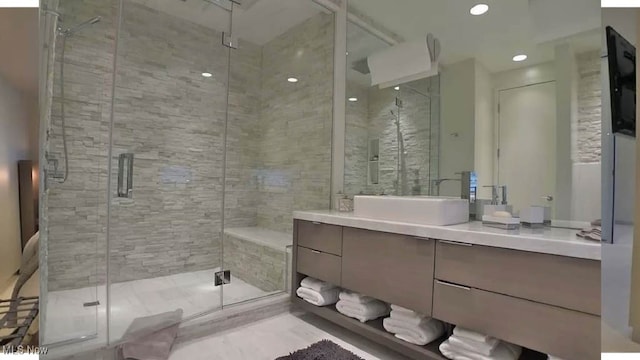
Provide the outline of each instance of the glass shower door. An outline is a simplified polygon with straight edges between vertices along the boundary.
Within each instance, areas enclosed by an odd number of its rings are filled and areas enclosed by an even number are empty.
[[[104,341],[100,329],[104,326],[105,312],[104,286],[106,279],[105,245],[107,177],[109,127],[110,81],[115,43],[115,1],[61,1],[43,1],[41,16],[42,47],[41,56],[41,138],[43,142],[43,153],[40,164],[44,177],[42,186],[40,239],[43,251],[41,271],[41,320],[44,345],[51,346],[74,343],[89,339]]]
[[[229,117],[226,140],[224,232],[223,241],[223,268],[231,274],[223,292],[223,306],[234,304],[284,292],[288,289],[290,276],[293,215],[294,210],[329,209],[331,177],[331,142],[333,99],[334,14],[311,0],[284,0],[268,7],[251,1],[234,4],[233,17],[233,29],[235,49],[231,50],[228,111]],[[262,19],[258,24],[254,19]]]
[[[222,44],[223,32],[229,32],[231,3],[202,1],[146,1],[122,0],[114,89],[110,181],[110,213],[108,250],[109,272],[109,343],[120,339],[135,318],[180,310],[184,319],[221,307],[221,286],[216,284],[216,273],[221,267],[221,230],[223,198],[224,140],[226,120],[229,49]]]

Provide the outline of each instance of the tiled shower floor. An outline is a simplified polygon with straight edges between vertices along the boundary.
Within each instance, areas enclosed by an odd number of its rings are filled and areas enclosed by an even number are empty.
[[[111,293],[110,338],[112,343],[120,338],[133,319],[182,308],[186,317],[216,308],[221,307],[221,286],[214,286],[213,280],[216,269],[200,271],[113,284]],[[98,338],[74,346],[84,350],[96,344],[104,344],[106,340],[106,295],[105,286],[50,292],[44,300],[46,302],[45,345],[93,334],[97,334]],[[223,286],[224,305],[227,305],[264,296],[270,294],[237,278],[232,276],[231,283]],[[83,307],[84,302],[96,301],[96,295],[101,304],[93,307]]]

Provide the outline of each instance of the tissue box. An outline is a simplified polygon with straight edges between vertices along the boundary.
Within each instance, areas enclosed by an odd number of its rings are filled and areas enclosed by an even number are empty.
[[[529,226],[538,226],[536,225],[542,226],[545,220],[545,211],[544,207],[536,206],[528,206],[530,207],[523,208],[520,213],[520,219],[523,224]]]

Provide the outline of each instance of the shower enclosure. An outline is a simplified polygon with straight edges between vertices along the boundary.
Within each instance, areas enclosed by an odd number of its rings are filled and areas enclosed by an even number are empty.
[[[231,305],[287,291],[293,210],[329,208],[330,196],[333,79],[325,75],[333,72],[334,14],[312,1],[291,0],[280,3],[281,9],[267,9],[262,0],[244,2],[193,0],[171,2],[135,0],[43,0],[41,17],[43,46],[42,123],[41,138],[43,142],[42,249],[43,345],[83,348],[119,341],[134,318],[182,309],[185,319],[193,319]],[[278,14],[257,23],[267,10]]]

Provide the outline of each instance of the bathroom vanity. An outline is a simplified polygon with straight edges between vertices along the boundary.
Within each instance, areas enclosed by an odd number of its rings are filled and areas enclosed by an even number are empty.
[[[438,352],[438,346],[443,339],[424,346],[413,345],[398,339],[383,329],[381,319],[363,323],[338,313],[334,306],[316,307],[297,297],[295,291],[305,276],[311,276],[384,301],[402,306],[452,324],[463,326],[543,353],[547,353],[568,360],[600,359],[600,244],[575,237],[575,229],[552,229],[507,231],[484,227],[477,222],[448,226],[421,225],[361,218],[349,213],[326,211],[302,211],[294,213],[292,301],[304,309],[347,328],[414,359],[446,359]],[[523,359],[531,354],[524,352]]]

